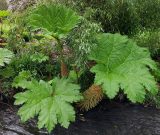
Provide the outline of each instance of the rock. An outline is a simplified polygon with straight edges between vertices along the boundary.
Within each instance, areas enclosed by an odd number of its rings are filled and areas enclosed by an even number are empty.
[[[7,8],[7,2],[4,0],[0,0],[0,10],[6,10]]]
[[[50,135],[160,135],[160,111],[152,107],[148,107],[146,108],[142,106],[122,103],[114,103],[102,102],[100,105],[88,112],[83,113],[78,113],[77,116],[76,122],[72,123],[67,130],[59,126],[58,125]],[[5,106],[0,104],[0,135],[48,135],[48,133],[44,130],[40,130],[35,126],[37,125],[35,119],[31,120],[30,121],[23,124],[21,123],[19,118],[17,115],[17,110],[18,109],[14,108],[11,109],[7,107],[5,108],[3,107]]]
[[[25,9],[35,3],[35,0],[7,0],[8,5],[8,9],[12,11],[21,11]]]
[[[16,133],[11,131],[0,131],[0,134],[3,135],[20,135]]]

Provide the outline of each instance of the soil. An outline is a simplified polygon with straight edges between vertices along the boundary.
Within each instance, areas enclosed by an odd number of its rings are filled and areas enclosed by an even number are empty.
[[[72,123],[68,129],[65,129],[59,126],[57,126],[55,130],[49,135],[160,135],[160,110],[158,110],[152,107],[145,107],[141,105],[134,105],[127,103],[118,103],[114,102],[110,103],[105,101],[103,101],[100,105],[88,112],[79,112],[77,115],[77,119],[75,123]],[[0,105],[1,106],[0,113],[0,135],[47,135],[48,133],[44,130],[38,130],[36,127],[36,121],[32,120],[24,124],[20,123],[19,117],[16,114],[17,110],[16,108],[12,108],[4,105]]]

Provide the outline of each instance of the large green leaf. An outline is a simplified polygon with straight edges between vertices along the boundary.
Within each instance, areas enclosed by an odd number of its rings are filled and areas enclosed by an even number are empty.
[[[10,64],[8,63],[12,60],[11,59],[14,55],[12,52],[7,49],[1,48],[0,49],[0,66],[4,66],[6,62],[6,64],[8,64]]]
[[[94,60],[98,63],[90,70],[95,73],[96,73],[95,79],[95,83],[102,86],[103,89],[105,94],[110,98],[114,98],[117,94],[119,90],[119,88],[122,89],[129,99],[133,102],[143,102],[147,90],[154,94],[156,94],[158,90],[154,77],[151,74],[149,70],[151,69],[155,69],[156,67],[156,63],[151,59],[149,51],[145,48],[138,47],[135,42],[129,39],[125,36],[121,36],[120,34],[102,34],[97,37],[98,45],[95,49],[94,49],[89,57],[90,60]]]
[[[28,22],[29,26],[31,26],[35,29],[40,28],[46,31],[51,33],[55,36],[58,37],[56,36],[60,37],[58,38],[66,36],[76,25],[79,21],[80,17],[72,10],[61,5],[56,5],[53,4],[49,5],[42,5],[38,7],[32,11],[28,18]]]
[[[18,113],[21,117],[22,121],[26,121],[31,118],[32,118],[37,115],[38,115],[38,127],[40,128],[44,127],[48,129],[49,132],[54,128],[56,124],[60,123],[63,127],[67,128],[71,122],[75,120],[75,113],[74,109],[71,104],[71,103],[76,102],[82,99],[82,97],[79,92],[80,87],[76,84],[70,83],[68,79],[63,79],[55,78],[49,83],[41,80],[40,82],[36,81],[37,80],[28,81],[24,81],[16,84],[20,87],[28,89],[26,92],[19,93],[15,95],[16,100],[15,103],[17,105],[23,105],[20,109]]]

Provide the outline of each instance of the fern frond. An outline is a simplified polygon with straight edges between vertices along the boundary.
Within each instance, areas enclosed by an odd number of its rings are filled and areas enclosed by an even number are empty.
[[[85,110],[87,111],[95,107],[103,98],[103,92],[101,86],[100,86],[93,84],[90,88],[83,93],[84,98],[85,99],[81,101],[78,105],[78,106],[81,110]]]

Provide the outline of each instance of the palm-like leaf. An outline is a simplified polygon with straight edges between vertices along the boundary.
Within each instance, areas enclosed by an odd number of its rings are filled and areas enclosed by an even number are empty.
[[[97,65],[92,68],[91,71],[95,73],[96,73],[95,79],[95,83],[98,85],[102,85],[105,94],[110,98],[114,98],[118,92],[120,87],[122,89],[129,99],[133,102],[141,102],[145,99],[146,89],[152,93],[155,94],[157,93],[157,86],[153,76],[149,73],[149,68],[154,69],[156,65],[154,61],[150,58],[150,54],[148,50],[144,48],[138,47],[133,41],[128,39],[126,36],[122,36],[119,34],[103,34],[98,37],[98,45],[99,45],[91,54],[89,58],[96,61]]]
[[[10,51],[8,49],[0,48],[0,66],[4,66],[6,62],[7,65],[11,60],[11,58],[12,58],[14,54]]]
[[[29,26],[31,26],[35,29],[40,28],[46,31],[51,33],[55,36],[62,37],[66,36],[70,30],[72,30],[76,25],[79,21],[80,17],[73,11],[72,10],[65,7],[61,5],[56,5],[52,4],[54,5],[42,5],[38,7],[34,10],[32,11],[30,16],[28,18],[28,22]]]

